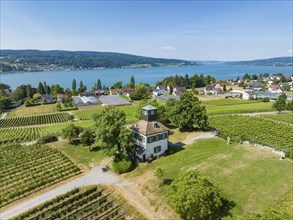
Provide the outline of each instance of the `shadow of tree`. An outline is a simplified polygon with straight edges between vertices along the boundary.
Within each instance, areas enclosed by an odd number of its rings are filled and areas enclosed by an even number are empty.
[[[222,206],[220,208],[220,217],[228,217],[226,216],[232,217],[231,211],[236,205],[237,204],[233,201],[230,201],[225,198],[222,198]]]
[[[171,185],[174,180],[175,179],[163,179],[163,185]]]
[[[91,148],[91,152],[95,152],[101,150],[101,147],[99,146],[95,146]]]

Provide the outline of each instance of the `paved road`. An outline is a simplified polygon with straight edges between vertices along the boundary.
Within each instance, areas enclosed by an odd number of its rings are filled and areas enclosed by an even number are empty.
[[[71,190],[76,187],[80,187],[89,185],[98,184],[106,184],[111,185],[119,182],[120,178],[117,176],[108,172],[103,172],[101,171],[101,167],[94,167],[89,173],[66,184],[56,188],[50,191],[28,200],[1,213],[0,214],[0,218],[1,220],[5,220],[17,215],[28,210],[57,196],[65,193]]]

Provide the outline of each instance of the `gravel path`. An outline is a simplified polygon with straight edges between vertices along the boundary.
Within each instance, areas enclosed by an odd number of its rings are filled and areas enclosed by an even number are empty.
[[[101,168],[100,166],[92,169],[89,173],[66,184],[56,188],[48,192],[42,194],[34,198],[28,200],[1,213],[0,214],[0,219],[2,220],[6,220],[15,216],[32,208],[53,198],[57,196],[65,193],[77,187],[79,187],[96,184],[105,184],[112,185],[119,182],[120,178],[109,172],[103,172],[102,173]]]
[[[8,113],[6,112],[4,112],[1,116],[0,120],[1,119],[5,119],[7,117]]]

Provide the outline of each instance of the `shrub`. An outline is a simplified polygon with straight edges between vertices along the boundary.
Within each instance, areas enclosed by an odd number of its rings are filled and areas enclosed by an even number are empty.
[[[58,141],[58,137],[55,135],[47,135],[45,136],[44,136],[38,139],[37,144],[46,144],[46,143]]]
[[[113,168],[113,170],[118,173],[121,174],[121,173],[125,173],[131,171],[132,167],[132,163],[131,160],[127,159],[122,159],[124,160],[116,161],[115,160],[112,162]]]
[[[267,97],[265,97],[265,99],[264,97],[262,101],[265,102],[270,102],[270,99]]]

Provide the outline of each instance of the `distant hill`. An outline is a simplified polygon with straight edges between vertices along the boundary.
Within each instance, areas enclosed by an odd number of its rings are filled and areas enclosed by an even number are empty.
[[[235,65],[247,65],[264,66],[293,66],[293,57],[275,57],[277,58],[260,59],[248,61],[239,61],[227,62],[227,63]]]
[[[123,68],[130,67],[134,68],[139,67],[143,67],[174,66],[196,65],[195,63],[188,61],[176,59],[170,59],[156,58],[132,55],[119,53],[107,52],[79,51],[70,51],[54,50],[50,51],[30,50],[0,50],[0,71],[3,72],[26,71],[43,71],[66,70],[92,69],[99,68]]]

